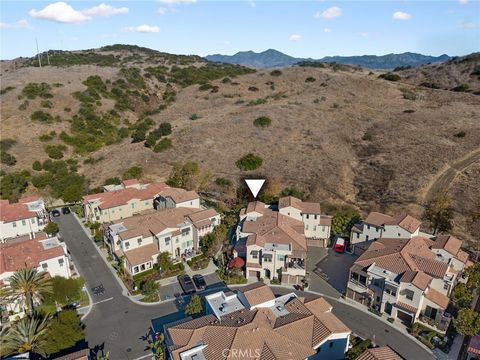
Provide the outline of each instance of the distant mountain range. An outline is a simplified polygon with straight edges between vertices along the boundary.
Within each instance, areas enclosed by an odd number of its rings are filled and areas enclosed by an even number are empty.
[[[356,65],[367,68],[376,69],[393,69],[397,67],[404,67],[409,66],[414,67],[430,63],[441,62],[449,60],[449,56],[445,54],[437,57],[407,52],[399,54],[390,54],[379,56],[373,55],[351,56],[328,56],[320,59],[302,58],[296,58],[273,49],[270,49],[259,53],[248,51],[239,52],[233,55],[223,55],[219,54],[209,55],[204,58],[210,61],[237,64],[257,68],[264,68],[287,67],[302,61],[335,62],[343,64]]]

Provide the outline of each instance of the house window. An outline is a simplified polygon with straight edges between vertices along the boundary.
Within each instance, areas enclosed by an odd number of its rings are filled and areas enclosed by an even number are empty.
[[[136,266],[133,268],[133,272],[135,273],[138,273],[139,269],[138,266]]]
[[[35,218],[32,218],[31,221],[32,224],[35,224]]]
[[[357,235],[357,239],[360,238],[360,233],[355,234]]]
[[[306,219],[309,219],[309,214],[307,214],[306,217]]]
[[[448,282],[444,282],[443,290],[444,288],[444,290],[448,290],[450,286]]]
[[[135,203],[132,203],[131,205],[132,209],[135,208]]]
[[[305,225],[305,230],[308,230],[308,225]]]
[[[385,292],[390,295],[392,296],[396,296],[396,290],[392,288],[385,288]]]
[[[369,235],[366,235],[366,240],[364,241],[369,241]]]
[[[284,261],[284,255],[277,255],[277,260],[280,261]]]
[[[187,229],[182,229],[181,232],[182,236],[188,236],[190,232],[190,228],[185,228]]]
[[[115,209],[112,209],[111,212],[112,214],[115,213]]]
[[[126,242],[125,243],[125,248],[128,249],[130,245],[128,241]]]
[[[322,226],[322,232],[326,231],[325,230],[325,226]]]
[[[165,245],[168,246],[170,245],[170,237],[167,237],[163,240],[165,240]]]
[[[314,214],[314,218],[316,221],[318,216],[316,214],[315,216]]]
[[[147,201],[146,200],[144,204],[147,206],[149,205],[149,202]]]
[[[370,225],[367,224],[367,230],[370,230]]]
[[[268,262],[271,263],[272,261],[272,255],[268,254],[265,254],[263,257],[264,262]]]
[[[176,244],[180,243],[179,242],[179,238],[177,236],[176,238]]]
[[[398,237],[402,236],[400,235],[402,234],[398,233]]]
[[[253,250],[250,252],[250,256],[251,255],[253,259],[258,259],[258,251],[254,250]]]
[[[410,290],[406,290],[405,293],[406,298],[409,300],[413,300],[414,294],[414,292]]]
[[[379,230],[378,226],[377,228],[376,226],[375,231],[378,232]]]
[[[60,267],[63,267],[64,263],[64,259],[62,258],[60,259],[58,259],[58,264],[59,262]]]
[[[14,228],[16,227],[16,223],[15,220],[12,224]]]
[[[137,240],[137,244],[140,245],[142,244],[142,238],[138,238]]]
[[[193,205],[193,202],[191,200],[190,205]]]
[[[317,226],[313,226],[313,231],[316,231],[317,230]]]
[[[22,225],[25,226],[26,224],[26,222],[23,218],[22,223]]]
[[[42,263],[42,267],[44,270],[48,268],[48,264],[46,263]]]

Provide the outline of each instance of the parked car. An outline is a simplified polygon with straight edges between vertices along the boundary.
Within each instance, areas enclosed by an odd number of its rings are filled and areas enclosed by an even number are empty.
[[[59,217],[61,214],[59,210],[55,209],[51,211],[51,215],[54,217]]]
[[[69,214],[71,212],[69,208],[67,207],[63,207],[62,209],[62,213],[65,214]]]
[[[193,275],[193,282],[194,282],[196,287],[200,290],[204,290],[207,284],[204,278],[201,274],[197,274]]]
[[[338,238],[335,243],[334,247],[334,251],[340,253],[341,253],[345,252],[346,248],[346,243],[345,239],[341,238]]]
[[[182,275],[180,275],[178,276],[178,280],[185,294],[192,294],[196,292],[196,289],[194,284],[190,276],[186,274]]]

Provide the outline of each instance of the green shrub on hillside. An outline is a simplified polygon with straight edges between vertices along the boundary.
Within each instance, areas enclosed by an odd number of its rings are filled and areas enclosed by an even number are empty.
[[[316,81],[317,80],[313,77],[310,76],[306,78],[305,81],[307,83],[312,83]]]
[[[398,74],[390,73],[390,72],[388,73],[379,75],[379,79],[380,78],[390,81],[397,81],[401,80],[401,78]]]
[[[403,98],[408,100],[412,100],[412,101],[417,99],[417,95],[413,90],[406,88],[400,88],[401,93],[402,91]]]
[[[54,122],[54,119],[51,114],[45,112],[40,110],[39,110],[32,113],[31,118],[32,121],[37,121],[45,123],[50,123]]]
[[[120,60],[113,55],[104,55],[93,52],[78,52],[60,51],[56,50],[54,56],[50,55],[49,59],[50,64],[48,64],[44,61],[42,61],[42,66],[63,66],[86,65],[111,66],[115,66]],[[29,59],[30,66],[39,67],[37,56]],[[43,59],[47,58],[46,57],[46,53],[41,54]]]
[[[278,70],[274,70],[269,74],[272,76],[278,76],[282,75],[282,71],[281,71],[277,69]]]
[[[32,169],[36,171],[41,171],[42,169],[42,165],[40,161],[36,160],[37,161],[34,161],[32,165]]]
[[[163,138],[154,146],[153,151],[157,153],[160,152],[166,151],[168,149],[172,147],[172,143],[171,139],[167,138]]]
[[[140,166],[133,166],[130,168],[125,172],[124,173],[122,177],[123,180],[135,179],[139,179],[142,177],[143,173],[143,168]]]
[[[258,168],[262,165],[263,161],[264,160],[260,157],[251,153],[249,153],[244,156],[235,162],[236,166],[240,169],[245,171],[249,171],[254,170]]]
[[[145,88],[146,86],[145,81],[142,75],[141,76],[141,71],[139,68],[135,67],[129,67],[127,68],[122,68],[120,69],[120,73],[127,81],[129,83],[139,88]]]
[[[12,146],[16,144],[16,140],[6,138],[8,139],[4,139],[0,140],[0,162],[3,164],[7,165],[12,166],[16,164],[16,158],[12,155],[8,153],[8,150],[10,150]]]
[[[55,159],[59,159],[63,158],[64,154],[63,152],[65,151],[66,147],[63,145],[46,145],[44,148],[45,151],[50,158]]]
[[[12,86],[8,86],[0,90],[0,95],[3,95],[9,92],[10,91],[15,89],[16,88]]]
[[[451,89],[452,91],[459,92],[465,92],[469,90],[469,85],[467,84],[462,84],[460,85],[459,85]]]
[[[24,192],[28,185],[28,181],[29,173],[24,171],[20,172],[15,172],[6,174],[1,177],[0,186],[0,198],[9,200],[13,202],[18,200]]]
[[[229,179],[223,178],[217,178],[215,181],[216,184],[222,187],[229,187],[233,184],[232,183]]]
[[[30,83],[25,86],[22,91],[22,95],[27,98],[31,100],[35,99],[36,97],[40,97],[44,99],[48,99],[53,97],[54,96],[50,93],[51,87],[50,85],[44,82],[40,83]]]
[[[254,120],[254,122],[253,122],[256,127],[263,127],[261,128],[267,127],[271,125],[271,119],[265,116],[263,116]]]

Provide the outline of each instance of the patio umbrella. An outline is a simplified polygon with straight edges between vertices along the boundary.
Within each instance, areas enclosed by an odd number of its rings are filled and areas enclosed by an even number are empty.
[[[241,258],[240,257],[236,257],[230,261],[228,266],[230,269],[235,268],[241,268],[245,265],[245,261]]]

